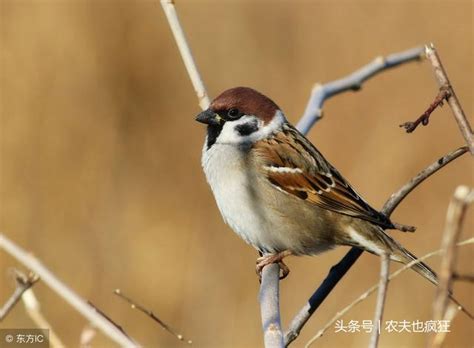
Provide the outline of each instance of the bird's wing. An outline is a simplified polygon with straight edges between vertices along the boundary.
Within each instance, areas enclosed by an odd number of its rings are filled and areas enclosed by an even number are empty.
[[[282,130],[271,137],[259,141],[254,144],[253,149],[261,164],[261,170],[271,184],[282,191],[323,208],[342,214],[364,219],[385,228],[393,228],[393,225],[388,218],[368,205],[355,191],[351,186],[341,175],[300,132],[288,124],[285,124]]]

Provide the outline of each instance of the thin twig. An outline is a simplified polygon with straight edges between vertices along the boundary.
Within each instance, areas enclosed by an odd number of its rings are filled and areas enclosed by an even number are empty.
[[[43,314],[42,314],[39,302],[36,297],[32,288],[31,288],[23,293],[22,299],[27,313],[32,320],[38,328],[49,328],[49,341],[52,348],[61,348],[65,347],[64,343],[61,340]]]
[[[117,323],[104,312],[95,305],[89,300],[87,302],[94,310],[108,321],[124,334],[126,336],[130,338],[130,337],[125,331],[122,326]]]
[[[456,272],[454,272],[453,275],[453,280],[458,281],[474,282],[474,274],[460,274]]]
[[[425,46],[425,53],[433,68],[436,80],[437,80],[439,87],[447,88],[450,95],[447,101],[452,111],[462,135],[463,135],[471,153],[474,157],[474,137],[472,129],[463,110],[461,105],[451,84],[438,54],[433,44]]]
[[[16,287],[14,292],[11,296],[6,302],[0,309],[0,323],[12,309],[19,301],[22,297],[23,293],[36,283],[40,279],[37,275],[33,273],[29,273],[27,276],[17,270],[14,270],[16,283]]]
[[[383,71],[408,62],[420,60],[424,55],[424,47],[417,47],[405,51],[389,55],[385,57],[380,56],[376,58],[370,63],[366,65],[344,78],[324,84],[315,84],[313,88],[304,113],[296,127],[303,133],[306,134],[316,122],[322,118],[322,107],[325,101],[331,97],[340,93],[352,90],[356,91],[361,89],[363,83],[370,78]]]
[[[434,110],[438,107],[443,105],[443,101],[447,100],[451,95],[449,89],[445,86],[439,88],[440,89],[438,94],[434,100],[423,114],[413,122],[409,121],[402,124],[399,126],[405,128],[406,132],[409,133],[413,132],[417,128],[420,123],[424,126],[428,125],[430,116]]]
[[[263,268],[262,273],[262,282],[260,288],[260,301],[261,313],[264,335],[264,344],[266,348],[275,348],[284,346],[283,336],[281,327],[281,323],[279,305],[279,277],[280,267],[276,264],[271,264]]]
[[[9,239],[4,235],[0,233],[0,249],[4,250],[25,266],[37,274],[42,280],[48,286],[74,308],[92,323],[106,335],[122,347],[137,347],[138,344],[125,335],[113,325],[99,314],[71,289],[61,281],[38,260],[32,255],[28,253]]]
[[[448,304],[449,295],[452,291],[452,284],[453,280],[452,276],[456,262],[457,254],[456,244],[459,238],[468,205],[474,200],[474,190],[466,186],[458,186],[450,203],[448,209],[441,247],[442,251],[442,260],[439,275],[439,283],[433,308],[433,314],[434,320],[441,320],[445,317]],[[439,343],[435,343],[434,336],[432,342],[432,347],[440,347]]]
[[[395,229],[400,231],[403,232],[412,232],[412,233],[416,231],[416,227],[414,226],[406,225],[398,223],[392,221],[392,223]]]
[[[141,305],[134,301],[123,293],[120,289],[116,289],[113,294],[115,294],[130,304],[131,308],[136,309],[149,317],[160,325],[162,329],[163,329],[178,339],[178,340],[183,341],[189,344],[192,344],[192,341],[187,339],[181,334],[180,334],[175,331],[168,325],[160,319],[150,310]]]
[[[207,109],[210,103],[208,95],[192,54],[191,50],[188,44],[178,17],[173,0],[161,0],[161,4],[162,6],[173,34],[182,58],[194,88],[196,94],[198,98],[199,104],[202,110]]]
[[[388,254],[384,252],[380,255],[381,261],[381,265],[380,276],[376,306],[373,323],[378,323],[382,322],[384,308],[388,286],[389,278],[389,272],[390,258]],[[380,330],[374,328],[370,339],[369,348],[377,348],[380,334]]]
[[[376,284],[358,297],[357,299],[341,310],[326,324],[317,333],[317,334],[310,339],[304,347],[309,347],[314,341],[323,336],[323,335],[333,324],[347,313],[358,304],[365,300],[366,298],[377,290],[380,284]],[[390,281],[397,277],[402,273],[416,264],[436,255],[440,255],[444,250],[440,249],[429,253],[417,259],[410,262],[391,274],[389,277],[389,281]],[[470,238],[456,244],[458,247],[467,245],[474,244],[474,238]]]
[[[291,342],[297,338],[301,330],[312,315],[350,268],[357,260],[364,251],[357,248],[352,248],[338,264],[334,265],[330,270],[328,275],[291,322],[285,334],[285,345],[288,346]],[[449,163],[468,151],[467,147],[461,147],[442,157],[419,173],[389,198],[380,211],[389,217],[402,200],[416,187],[425,180]]]

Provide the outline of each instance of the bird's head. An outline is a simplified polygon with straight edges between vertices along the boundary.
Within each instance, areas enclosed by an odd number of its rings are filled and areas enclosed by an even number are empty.
[[[200,113],[196,118],[197,121],[208,125],[207,145],[207,149],[211,148],[215,143],[219,144],[237,144],[252,143],[268,136],[279,129],[286,120],[279,107],[269,98],[253,89],[245,87],[236,87],[225,91],[215,98],[210,105],[208,109]]]

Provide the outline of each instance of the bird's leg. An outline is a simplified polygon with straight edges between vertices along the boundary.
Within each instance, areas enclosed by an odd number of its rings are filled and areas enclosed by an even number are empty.
[[[283,261],[283,257],[284,258],[292,254],[292,251],[287,250],[274,254],[267,254],[260,257],[256,260],[256,272],[261,279],[261,274],[264,267],[270,264],[275,263],[279,265],[281,272],[280,279],[284,279],[289,274],[290,270]]]

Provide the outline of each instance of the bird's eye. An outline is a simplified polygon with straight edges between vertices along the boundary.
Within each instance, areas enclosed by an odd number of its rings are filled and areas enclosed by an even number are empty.
[[[230,108],[228,112],[228,116],[233,119],[234,119],[238,118],[239,114],[239,110],[236,108]]]

